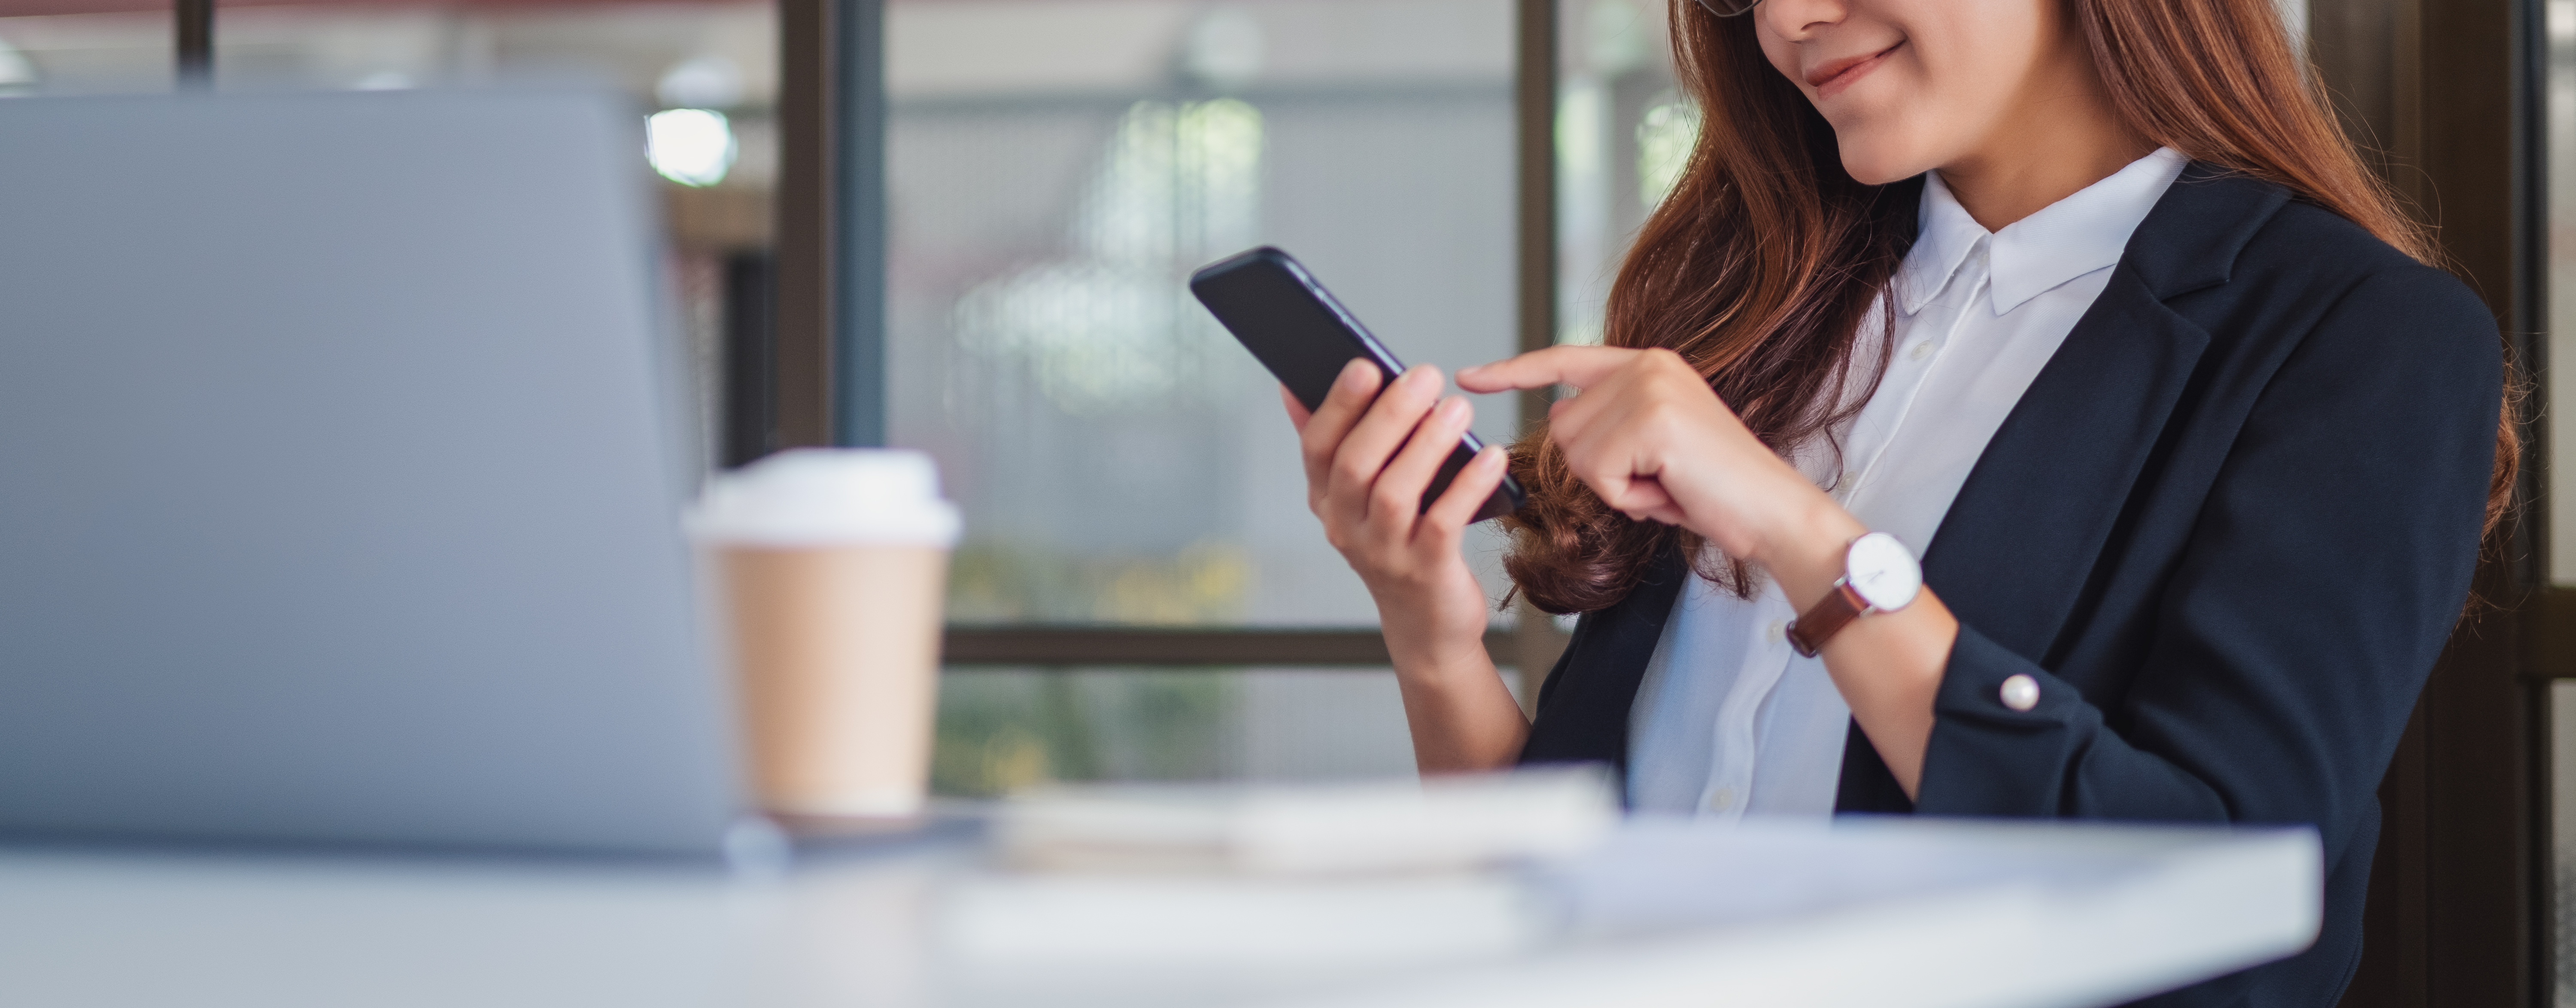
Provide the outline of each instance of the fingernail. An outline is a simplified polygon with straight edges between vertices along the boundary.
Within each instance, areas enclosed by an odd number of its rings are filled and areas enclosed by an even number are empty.
[[[1486,447],[1479,455],[1478,464],[1488,466],[1499,465],[1507,460],[1507,449],[1499,445]]]
[[[1429,365],[1417,365],[1407,371],[1404,376],[1404,380],[1413,384],[1417,387],[1427,383],[1436,384],[1439,379],[1437,370]]]
[[[1364,359],[1354,359],[1346,365],[1337,379],[1338,384],[1346,386],[1357,386],[1362,382],[1367,371],[1373,368],[1372,364]]]
[[[1458,396],[1450,396],[1443,400],[1439,407],[1440,417],[1445,422],[1455,422],[1463,420],[1466,416],[1469,408],[1465,398]]]

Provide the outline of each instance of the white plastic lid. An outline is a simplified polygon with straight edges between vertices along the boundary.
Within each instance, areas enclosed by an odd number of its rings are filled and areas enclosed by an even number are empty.
[[[867,544],[954,546],[962,522],[956,508],[941,497],[935,465],[927,454],[911,450],[805,448],[781,452],[711,481],[689,519],[690,532],[703,541],[786,547]]]

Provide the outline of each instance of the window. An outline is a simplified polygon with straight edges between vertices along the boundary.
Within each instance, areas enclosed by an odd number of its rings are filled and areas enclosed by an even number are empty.
[[[931,451],[968,518],[948,608],[965,641],[993,640],[975,630],[1088,628],[1081,641],[1120,641],[1116,628],[1322,630],[1370,635],[1376,608],[1305,509],[1303,472],[1271,379],[1186,293],[1191,270],[1256,244],[1278,244],[1302,260],[1403,357],[1452,369],[1515,351],[1514,20],[1512,0],[1288,0],[1214,5],[1176,0],[895,0],[885,6],[887,203],[886,428],[890,443]],[[1381,667],[1297,670],[1299,647],[1264,662],[1181,648],[1160,663],[1201,672],[1099,667],[1040,674],[991,665],[959,666],[943,695],[942,786],[976,793],[1050,777],[1298,776],[1408,772],[1412,760],[1390,674]],[[1518,428],[1514,396],[1478,401],[1478,434],[1507,443]],[[1469,552],[1495,598],[1503,593],[1497,533],[1480,527]]]
[[[889,269],[887,404],[889,441],[932,452],[969,518],[949,613],[960,624],[1368,626],[1375,607],[1306,511],[1302,470],[1271,379],[1186,293],[1192,269],[1257,244],[1277,244],[1301,259],[1403,357],[1452,369],[1513,352],[1513,111],[1510,0],[1282,0],[1230,6],[1168,0],[897,0],[887,6]],[[1478,402],[1480,436],[1508,442],[1518,420],[1510,396]],[[1503,589],[1491,530],[1479,529],[1474,555],[1497,597]]]

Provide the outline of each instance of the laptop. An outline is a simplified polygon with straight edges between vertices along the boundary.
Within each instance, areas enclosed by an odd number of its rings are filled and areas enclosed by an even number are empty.
[[[701,478],[677,340],[663,309],[640,110],[603,92],[454,91],[0,99],[0,623],[0,837],[309,842],[710,856],[772,841],[747,808],[732,719],[680,529],[682,505]]]

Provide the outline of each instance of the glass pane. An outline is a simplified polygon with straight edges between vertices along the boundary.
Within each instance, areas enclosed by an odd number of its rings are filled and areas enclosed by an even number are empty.
[[[889,431],[892,442],[933,452],[968,518],[949,614],[957,623],[1374,624],[1373,605],[1306,510],[1301,465],[1272,380],[1185,292],[1191,269],[1259,243],[1294,253],[1403,358],[1449,369],[1506,356],[1514,349],[1511,0],[1281,0],[1235,5],[1176,0],[896,0],[888,5],[890,245]],[[1515,429],[1510,396],[1479,400],[1476,431],[1498,441]],[[1472,552],[1497,596],[1502,589],[1491,530],[1480,530]]]
[[[1413,754],[1394,675],[1386,669],[1159,669],[1088,668],[1075,670],[959,670],[942,676],[933,777],[936,792],[957,796],[988,796],[1055,781],[1209,780],[1317,780],[1404,776],[1414,772]],[[1506,669],[1505,680],[1517,690],[1518,676]]]
[[[776,173],[776,26],[772,3],[543,2],[460,6],[403,3],[221,7],[216,26],[216,83],[222,90],[383,89],[528,80],[608,84],[634,97],[639,115],[653,113],[650,164],[663,174],[670,288],[698,365],[701,433],[712,455],[728,286],[766,285],[772,192]],[[82,92],[168,89],[173,35],[166,0],[135,4],[151,12],[0,18],[0,91]]]
[[[1559,100],[1556,128],[1559,254],[1557,342],[1587,344],[1600,342],[1603,307],[1617,269],[1644,218],[1672,185],[1696,140],[1697,112],[1676,89],[1671,59],[1668,17],[1664,4],[1647,0],[1574,0],[1560,5]]]

